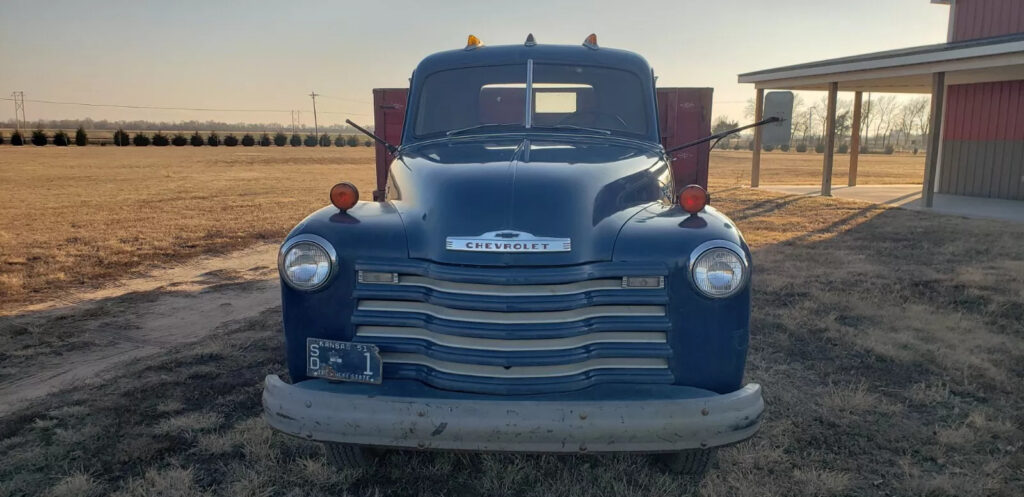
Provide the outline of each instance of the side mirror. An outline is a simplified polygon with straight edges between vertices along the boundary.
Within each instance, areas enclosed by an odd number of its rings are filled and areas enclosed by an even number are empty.
[[[767,124],[762,127],[761,144],[776,147],[789,144],[791,140],[792,128],[792,119],[794,99],[794,94],[789,91],[775,91],[766,93],[763,112],[763,118],[778,117],[783,121]]]

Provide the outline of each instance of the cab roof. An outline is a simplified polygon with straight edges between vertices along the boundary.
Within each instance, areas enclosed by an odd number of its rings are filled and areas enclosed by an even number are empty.
[[[533,46],[517,45],[483,46],[467,49],[450,50],[433,54],[422,60],[416,69],[416,75],[424,75],[443,70],[465,67],[525,63],[529,59],[533,59],[535,63],[552,63],[594,65],[628,70],[647,77],[651,76],[651,68],[643,57],[633,52],[602,47],[594,49],[579,45],[546,45],[538,44]]]

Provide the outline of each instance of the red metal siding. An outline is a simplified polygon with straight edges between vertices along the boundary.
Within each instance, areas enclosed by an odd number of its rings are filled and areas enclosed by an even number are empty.
[[[1024,32],[1024,0],[955,0],[954,4],[953,27],[953,41],[959,41],[1011,34]]]
[[[694,141],[710,135],[713,88],[657,88],[658,111],[662,145],[666,148]],[[697,184],[707,189],[710,145],[706,143],[673,153],[670,158],[673,178],[676,188],[681,188],[690,184]]]
[[[374,103],[374,132],[390,144],[400,145],[408,93],[408,89],[404,88],[373,89]],[[377,186],[373,194],[373,199],[378,202],[384,200],[389,165],[392,158],[384,146],[378,143],[376,147],[376,172]]]
[[[960,85],[952,85],[947,88],[947,96],[944,132],[944,138],[948,140],[1024,140],[1024,84],[1024,80]]]
[[[939,183],[939,193],[1024,200],[1024,81],[1000,82],[949,86],[947,90],[946,112],[943,129],[943,143]]]

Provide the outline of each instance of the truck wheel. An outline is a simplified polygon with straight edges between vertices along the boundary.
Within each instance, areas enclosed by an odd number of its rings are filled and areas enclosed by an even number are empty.
[[[669,472],[677,474],[699,477],[703,476],[710,467],[716,453],[718,449],[688,449],[680,452],[660,455],[659,460]]]
[[[326,458],[327,462],[332,466],[338,469],[355,468],[363,468],[371,465],[376,458],[376,453],[370,449],[355,445],[339,443],[324,443]]]

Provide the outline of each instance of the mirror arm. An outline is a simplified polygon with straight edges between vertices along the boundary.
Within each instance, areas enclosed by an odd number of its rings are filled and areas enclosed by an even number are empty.
[[[715,140],[714,144],[709,148],[713,149],[718,143],[722,139],[730,135],[752,128],[768,124],[785,121],[781,118],[773,116],[751,124],[737,128],[721,132],[701,139],[676,146],[666,150],[666,154]]]
[[[346,119],[346,123],[375,140],[377,142],[384,146],[390,154],[394,154],[398,151],[398,147],[394,146],[378,136],[371,132],[359,126],[355,123],[349,119]]]

